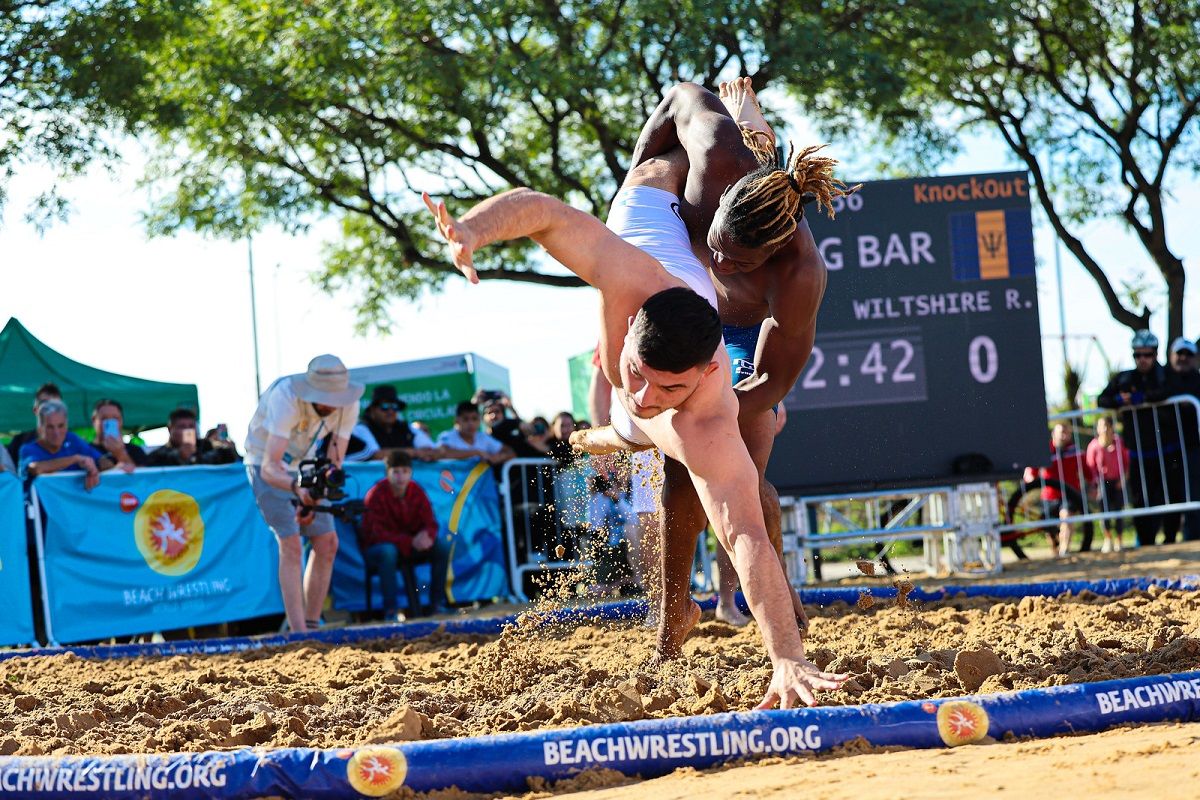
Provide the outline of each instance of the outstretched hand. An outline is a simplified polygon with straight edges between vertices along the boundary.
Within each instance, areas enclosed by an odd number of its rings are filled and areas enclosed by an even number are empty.
[[[778,703],[780,709],[787,709],[793,706],[793,697],[805,705],[810,706],[817,705],[813,689],[838,690],[849,678],[849,674],[839,674],[820,671],[814,664],[804,659],[783,659],[774,668],[772,678],[763,700],[756,708],[760,710],[771,709]]]
[[[443,201],[434,202],[428,193],[422,192],[422,199],[435,219],[439,234],[448,242],[451,259],[458,270],[472,283],[479,283],[478,274],[473,265],[474,238],[467,224],[454,219],[449,213]]]

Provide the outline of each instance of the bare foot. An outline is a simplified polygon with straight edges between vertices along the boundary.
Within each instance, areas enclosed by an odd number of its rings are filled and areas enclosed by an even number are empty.
[[[751,618],[745,615],[732,603],[725,605],[719,603],[716,609],[715,614],[716,619],[734,627],[743,627],[751,621]]]
[[[682,645],[700,618],[700,607],[689,597],[686,611],[682,614],[665,614],[661,620],[658,628],[657,645],[657,655],[659,660],[665,660],[679,656],[682,651]]]
[[[773,145],[776,141],[775,134],[763,115],[751,83],[751,79],[747,77],[740,77],[728,82],[722,82],[719,86],[719,97],[733,119],[743,126],[751,130],[764,132],[769,136]]]

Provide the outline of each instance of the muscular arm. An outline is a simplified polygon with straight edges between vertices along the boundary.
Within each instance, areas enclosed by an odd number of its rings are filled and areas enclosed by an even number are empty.
[[[802,220],[791,243],[785,246],[785,251],[775,255],[770,263],[777,263],[782,277],[777,288],[768,298],[771,316],[763,322],[756,350],[756,375],[744,382],[753,387],[739,392],[742,413],[761,412],[778,405],[792,388],[811,354],[815,338],[817,314],[822,300],[827,278],[826,268],[806,223]],[[777,259],[787,259],[779,264]]]
[[[602,370],[594,367],[589,388],[589,412],[593,426],[603,426],[608,424],[611,418],[611,400],[612,386]]]
[[[625,451],[635,452],[654,448],[654,444],[638,445],[634,444],[619,436],[611,425],[606,425],[575,431],[570,435],[570,442],[573,448],[591,455],[604,455]]]
[[[721,545],[730,554],[751,611],[760,624],[765,645],[773,664],[778,665],[782,659],[802,660],[804,656],[803,642],[793,612],[787,580],[767,533],[758,491],[758,473],[743,443],[734,418],[731,414],[710,418],[680,434],[677,445],[663,452],[679,459],[689,470],[699,498]]]
[[[522,187],[491,197],[475,206],[458,221],[450,217],[443,203],[436,204],[425,194],[425,202],[437,220],[439,230],[449,243],[452,261],[473,283],[478,281],[472,262],[472,252],[490,243],[528,237],[537,242],[554,258],[601,293],[602,333],[600,347],[602,366],[609,380],[619,386],[617,360],[630,317],[636,314],[645,300],[655,292],[684,284],[664,270],[657,260],[623,240],[597,219],[547,195]]]
[[[538,243],[556,260],[612,300],[625,299],[635,312],[644,298],[658,289],[646,291],[641,287],[647,282],[662,288],[679,285],[678,281],[667,274],[656,260],[637,248],[627,243],[597,219],[548,195],[525,188],[518,188],[496,195],[474,206],[458,222],[450,221],[452,228],[463,234],[462,245],[472,252],[492,243],[528,237]],[[473,267],[467,275],[475,282]],[[456,265],[464,266],[456,255]],[[466,266],[471,266],[468,252]]]

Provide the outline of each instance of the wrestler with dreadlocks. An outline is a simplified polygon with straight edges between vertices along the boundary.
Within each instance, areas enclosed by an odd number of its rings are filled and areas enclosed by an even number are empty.
[[[832,214],[832,199],[853,192],[831,176],[837,161],[817,154],[821,147],[805,147],[785,162],[776,147],[774,133],[763,118],[748,78],[740,78],[720,86],[720,98],[692,82],[671,88],[644,126],[633,153],[631,173],[655,173],[662,188],[677,186],[678,201],[672,208],[687,226],[693,252],[707,266],[716,291],[726,347],[730,354],[739,402],[739,428],[758,471],[760,495],[768,532],[782,561],[782,537],[778,494],[764,476],[775,436],[775,408],[790,391],[810,355],[814,342],[816,318],[826,282],[826,268],[802,213],[805,203],[812,201]],[[705,515],[686,474],[679,465],[666,458],[663,491],[663,613],[659,620],[659,639],[670,647],[680,645],[688,633],[687,616],[678,610],[692,602],[687,590],[696,536],[705,526]],[[808,624],[798,595],[791,591],[793,609],[802,628]]]

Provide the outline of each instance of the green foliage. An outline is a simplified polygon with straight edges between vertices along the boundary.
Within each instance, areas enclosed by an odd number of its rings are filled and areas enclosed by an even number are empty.
[[[381,324],[389,296],[414,296],[432,277],[450,272],[417,196],[422,189],[445,197],[453,213],[512,185],[532,185],[602,217],[621,179],[638,131],[667,86],[684,79],[712,87],[719,78],[748,73],[758,87],[785,86],[844,156],[859,151],[884,154],[876,172],[889,177],[928,171],[954,152],[963,130],[982,129],[998,134],[1038,188],[1037,199],[1063,243],[1096,280],[1115,319],[1134,328],[1146,327],[1149,311],[1130,307],[1107,275],[1111,265],[1077,233],[1086,221],[1114,213],[1134,231],[1168,287],[1169,336],[1182,332],[1183,262],[1171,248],[1164,211],[1171,187],[1200,166],[1196,116],[1200,101],[1200,4],[1138,0],[914,0],[887,2],[768,0],[507,0],[496,2],[337,0],[0,0],[0,171],[35,153],[71,173],[112,152],[102,137],[113,121],[142,136],[156,157],[146,178],[156,198],[146,217],[150,231],[163,235],[185,228],[236,238],[273,223],[295,232],[330,214],[342,220],[343,239],[329,244],[321,283],[329,287],[353,285],[364,291],[363,324]],[[546,269],[533,248],[513,247],[479,254],[480,276],[576,287],[577,279]],[[63,213],[52,196],[38,206],[44,219]]]
[[[161,38],[163,30],[177,17],[177,5],[169,0],[146,2],[131,0],[0,0],[0,178],[10,177],[20,164],[40,162],[53,166],[61,177],[77,176],[98,160],[103,162],[116,156],[108,134],[117,116],[138,112],[137,92],[145,75],[145,51]],[[26,215],[38,227],[66,216],[67,203],[54,185],[35,197]],[[0,203],[5,197],[0,180]]]
[[[156,157],[147,178],[156,199],[145,220],[156,235],[187,228],[225,236],[243,236],[269,222],[300,231],[321,215],[341,218],[343,238],[326,248],[322,286],[353,286],[362,293],[361,325],[385,325],[388,297],[417,295],[433,276],[453,274],[418,197],[422,189],[445,198],[453,213],[511,186],[527,185],[563,198],[593,214],[605,215],[641,126],[667,87],[683,78],[713,86],[722,70],[757,73],[765,81],[829,59],[822,18],[792,2],[773,3],[642,0],[466,4],[429,0],[396,5],[367,0],[193,0],[191,12],[144,54],[150,75],[133,100],[114,103],[126,125],[156,143]],[[487,249],[476,256],[481,276],[578,287],[578,279],[544,267],[532,246]]]

